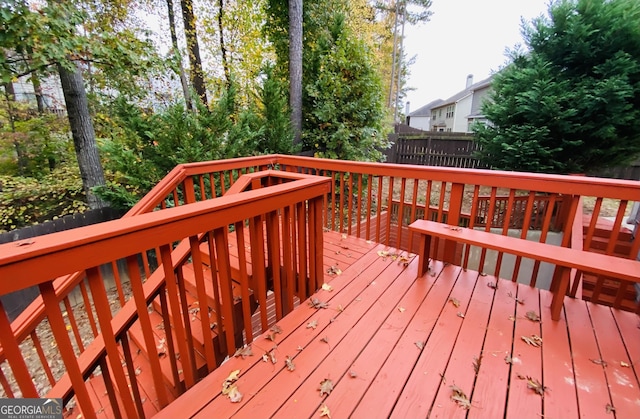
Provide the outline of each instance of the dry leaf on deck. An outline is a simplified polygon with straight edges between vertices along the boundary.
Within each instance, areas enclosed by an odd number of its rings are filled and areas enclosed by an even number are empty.
[[[476,376],[477,375],[479,371],[481,363],[482,358],[482,354],[480,357],[474,357],[473,365]]]
[[[306,326],[306,328],[310,328],[315,330],[318,325],[318,324],[317,320],[313,320],[309,322],[308,322]]]
[[[601,359],[590,359],[590,361],[597,365],[600,365],[604,367],[607,367],[607,362]]]
[[[223,382],[222,387],[222,394],[224,395],[228,395],[231,390],[232,386],[235,387],[233,384],[239,378],[240,370],[233,370]]]
[[[510,292],[509,291],[507,295],[512,298],[519,304],[521,304],[521,305],[525,303],[525,301],[524,299],[520,299],[516,297]]]
[[[630,364],[626,362],[622,361],[621,360],[620,365],[621,367],[625,367],[629,368],[630,366]]]
[[[536,347],[541,347],[542,343],[542,338],[536,335],[532,335],[529,337],[525,336],[521,336],[521,339],[527,343],[529,345]]]
[[[513,364],[513,360],[511,356],[510,355],[506,355],[504,359],[505,361],[505,363],[509,364]]]
[[[265,336],[265,338],[273,342],[275,342],[276,338],[276,334],[275,332],[271,332]]]
[[[538,380],[531,377],[526,377],[527,379],[527,386],[528,388],[533,390],[536,394],[543,396],[545,392],[548,388],[542,385]]]
[[[235,384],[231,386],[231,387],[228,394],[227,395],[231,402],[234,403],[239,403],[242,399],[243,395],[239,391],[236,385]]]
[[[328,307],[328,303],[320,301],[320,300],[316,298],[312,298],[309,302],[308,304],[314,308],[318,309],[322,308],[326,308],[325,309]]]
[[[383,251],[381,250],[377,252],[378,256],[385,258],[389,255],[389,252],[387,251]]]
[[[326,272],[326,273],[330,275],[341,275],[342,272],[337,266],[333,265],[328,268]]]
[[[273,347],[268,353],[269,358],[273,365],[277,363],[277,358],[275,353],[275,349],[277,348]]]
[[[465,317],[464,313],[460,312],[457,312],[457,316],[461,318],[465,318]]]
[[[466,410],[467,410],[471,407],[471,403],[466,395],[460,388],[455,385],[450,386],[452,392],[451,399],[458,404],[458,406]]]
[[[320,390],[320,395],[321,397],[326,394],[326,395],[330,395],[334,387],[333,381],[327,378],[320,383],[319,392]]]
[[[398,311],[402,313],[403,312],[406,310],[404,307],[398,307]]]
[[[295,369],[295,366],[291,357],[289,356],[287,356],[285,360],[285,362],[287,370],[292,371],[296,370]]]
[[[273,333],[278,334],[282,334],[282,330],[280,326],[276,324],[272,326],[271,325],[270,329]]]
[[[606,406],[606,413],[610,414],[614,412],[616,410],[614,406],[609,403]]]
[[[320,341],[321,342],[328,344],[329,342],[328,336],[324,336],[326,337],[321,338]]]
[[[528,311],[525,316],[525,317],[533,322],[540,322],[541,320],[540,316],[535,312],[533,311]]]
[[[322,289],[326,291],[331,292],[333,289],[331,285],[327,283],[325,283],[322,285]]]
[[[324,417],[325,416],[329,419],[331,419],[331,416],[329,408],[325,405],[327,404],[322,404],[320,410],[320,417]]]
[[[460,302],[457,298],[451,297],[448,301],[452,303],[455,307],[459,307],[460,306]]]
[[[352,378],[357,378],[358,375],[357,374],[355,371],[351,370],[349,373],[349,376]]]
[[[421,351],[424,347],[424,342],[420,341],[416,341],[418,342],[415,342],[415,344]]]
[[[498,287],[497,283],[491,282],[487,283],[487,285],[488,287],[493,289],[496,290],[498,289]]]
[[[234,355],[234,357],[242,357],[243,359],[247,357],[248,356],[253,356],[251,345],[246,345],[245,347],[237,349]]]

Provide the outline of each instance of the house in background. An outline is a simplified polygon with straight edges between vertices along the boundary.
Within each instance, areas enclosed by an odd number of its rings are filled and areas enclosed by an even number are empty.
[[[442,99],[438,99],[429,103],[410,113],[407,112],[406,124],[411,127],[425,131],[431,130],[431,121],[432,109],[440,105],[443,101]]]
[[[468,75],[465,89],[436,105],[431,108],[430,131],[447,132],[471,132],[471,125],[476,122],[484,123],[488,122],[486,118],[482,113],[482,104],[488,97],[492,82],[493,76],[474,84],[472,75]]]

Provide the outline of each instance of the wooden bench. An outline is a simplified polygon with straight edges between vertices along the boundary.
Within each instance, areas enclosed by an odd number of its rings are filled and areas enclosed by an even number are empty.
[[[581,271],[614,278],[631,282],[640,282],[640,262],[633,260],[571,248],[521,239],[482,231],[459,227],[426,220],[419,220],[412,223],[409,227],[410,231],[420,234],[419,244],[420,244],[418,272],[419,277],[423,275],[428,271],[429,259],[433,237],[471,245],[554,264],[556,268],[552,285],[554,295],[551,307],[552,319],[559,320],[564,298],[569,285],[571,268],[575,268]]]

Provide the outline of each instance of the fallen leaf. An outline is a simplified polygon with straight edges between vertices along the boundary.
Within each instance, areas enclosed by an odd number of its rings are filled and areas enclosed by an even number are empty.
[[[268,362],[269,358],[267,354],[268,353],[266,353],[262,355],[262,358],[263,362]]]
[[[351,370],[349,373],[349,376],[352,378],[357,378],[358,375],[357,374],[355,371]]]
[[[536,347],[541,347],[542,343],[542,338],[536,335],[532,335],[529,337],[525,336],[521,336],[521,339],[527,343],[528,345]]]
[[[326,273],[330,275],[341,275],[342,272],[337,266],[333,265],[329,267],[326,272]]]
[[[320,417],[324,417],[325,416],[330,419],[331,419],[331,416],[329,408],[324,403],[321,405],[320,412]]]
[[[275,342],[276,338],[276,334],[275,332],[271,332],[265,336],[265,338],[273,342]]]
[[[139,368],[136,368],[134,373],[135,373],[136,376],[139,376],[140,375],[142,370],[141,367],[137,367]]]
[[[285,362],[287,370],[292,371],[296,370],[295,369],[295,366],[291,357],[289,356],[288,355],[285,359]]]
[[[317,328],[318,324],[317,320],[313,320],[309,322],[308,322],[306,326],[306,328],[310,328],[315,330]]]
[[[404,307],[398,307],[398,311],[402,313],[403,312],[406,310]]]
[[[590,359],[590,361],[597,365],[600,365],[604,367],[607,367],[607,362],[601,359]]]
[[[450,297],[448,301],[452,303],[455,307],[459,307],[460,306],[460,302],[457,298],[451,297]]]
[[[244,359],[248,356],[253,356],[251,345],[246,345],[245,347],[237,349],[235,353],[234,352],[234,357],[242,357],[242,359]]]
[[[606,406],[606,413],[610,414],[614,412],[616,410],[614,406],[609,403]]]
[[[629,368],[630,366],[630,364],[626,362],[622,361],[620,363],[621,367],[625,367]]]
[[[520,373],[516,373],[516,377],[521,380],[524,380],[528,378]]]
[[[346,234],[342,234],[341,238],[342,236],[342,239],[347,239],[347,235]]]
[[[390,254],[389,253],[388,251],[383,251],[381,250],[377,252],[378,256],[385,258],[386,257]]]
[[[465,315],[461,312],[457,312],[457,316],[461,318],[465,318]]]
[[[222,387],[222,394],[227,396],[230,392],[234,382],[239,378],[240,370],[233,370],[223,382]]]
[[[339,312],[343,312],[344,310],[344,309],[342,305],[338,305],[337,309],[335,309]]]
[[[482,354],[480,357],[474,357],[473,365],[476,376],[477,375],[479,371],[481,363],[482,358]]]
[[[519,304],[523,305],[525,302],[525,300],[524,299],[520,299],[514,296],[512,296],[514,295],[510,292],[509,291],[507,295],[512,298]]]
[[[333,290],[332,286],[326,283],[325,283],[322,285],[322,289],[326,291],[331,292]]]
[[[415,344],[421,351],[424,347],[424,342],[420,341],[416,341],[418,342],[415,342]]]
[[[321,337],[320,342],[322,342],[328,344],[329,342],[329,340],[327,336],[326,336],[322,338]]]
[[[320,395],[321,397],[326,394],[326,395],[330,395],[334,387],[332,380],[326,378],[320,383],[319,392],[320,390]]]
[[[538,380],[530,377],[527,377],[527,386],[528,388],[533,390],[535,393],[544,397],[544,393],[548,388],[547,387],[542,385]]]
[[[229,399],[232,403],[239,403],[242,399],[243,395],[239,391],[237,387],[237,385],[233,384],[235,385],[232,385],[227,395]]]
[[[274,324],[274,325],[270,327],[270,329],[273,333],[278,334],[282,334],[282,330],[280,326],[276,324]]]
[[[320,301],[320,300],[316,298],[312,298],[309,302],[308,304],[314,308],[318,309],[322,308],[326,308],[325,309],[328,307],[328,303]]]
[[[487,285],[488,287],[493,289],[496,290],[498,289],[498,287],[497,283],[491,282],[487,283]]]
[[[468,398],[464,392],[460,388],[455,385],[450,386],[452,391],[451,400],[457,403],[459,407],[464,408],[462,409],[467,410],[472,406]]]
[[[303,349],[303,347],[301,346],[299,346],[295,349],[298,351],[302,351]]]
[[[505,363],[509,364],[513,364],[513,360],[511,356],[510,355],[506,355],[504,359],[505,361]]]
[[[528,311],[525,316],[525,317],[533,322],[540,322],[541,320],[540,316],[535,312],[533,311]]]
[[[507,318],[511,321],[516,321],[516,317],[512,315]]]
[[[269,358],[273,365],[277,363],[277,358],[275,353],[275,349],[277,348],[273,347],[268,353]]]

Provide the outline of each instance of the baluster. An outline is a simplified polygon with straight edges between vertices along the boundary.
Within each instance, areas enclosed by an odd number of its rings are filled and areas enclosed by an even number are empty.
[[[84,418],[96,418],[95,410],[91,401],[87,387],[75,356],[71,342],[66,330],[66,326],[62,315],[52,282],[44,282],[39,285],[49,323],[74,390],[76,399],[81,410]],[[7,319],[2,309],[2,313],[0,316],[0,334],[4,335],[4,328],[2,324]],[[33,392],[23,393],[23,397],[38,397],[33,388]],[[26,365],[21,373],[26,372]],[[8,348],[4,348],[6,353]]]
[[[103,279],[98,268],[93,268],[87,269],[87,275],[94,302],[94,304],[103,338],[108,360],[117,386],[117,391],[121,397],[126,415],[132,417],[137,415],[134,402],[128,389],[128,383],[120,362],[120,355],[118,346],[111,323],[112,316],[108,299],[105,289]]]
[[[63,298],[63,300],[71,328],[73,333],[80,353],[84,352],[84,346],[75,318],[74,313],[69,300],[68,296]]]
[[[15,380],[19,388],[22,393],[22,397],[34,398],[38,398],[39,396],[33,382],[29,371],[24,359],[18,343],[16,339],[8,338],[14,336],[12,329],[2,302],[0,300],[0,336],[3,336],[2,345],[5,356],[11,368]],[[59,318],[62,319],[61,313]]]

